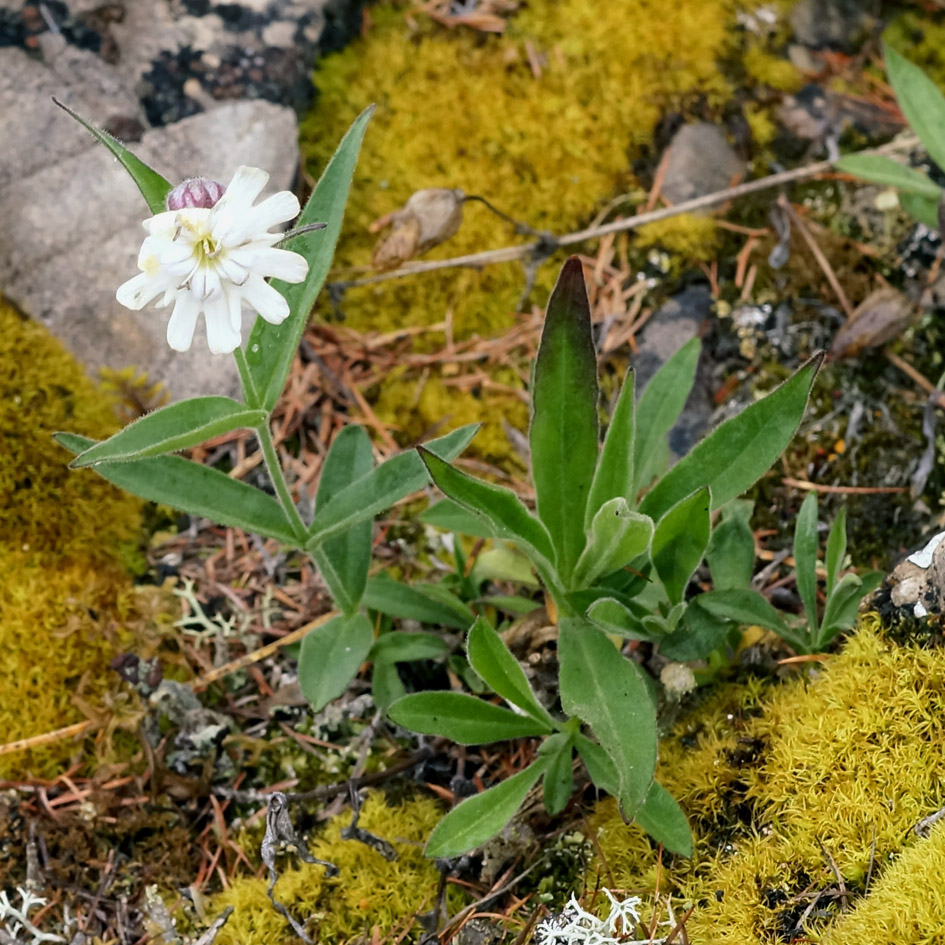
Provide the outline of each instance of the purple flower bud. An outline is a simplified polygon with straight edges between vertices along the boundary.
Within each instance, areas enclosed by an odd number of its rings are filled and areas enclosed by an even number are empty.
[[[166,199],[166,206],[168,210],[180,210],[184,208],[211,208],[218,202],[225,192],[225,186],[219,182],[203,178],[190,178],[180,183],[169,192]]]

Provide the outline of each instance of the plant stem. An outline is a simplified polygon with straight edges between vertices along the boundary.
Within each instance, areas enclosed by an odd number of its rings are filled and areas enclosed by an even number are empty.
[[[307,535],[307,530],[295,504],[282,470],[267,419],[255,429],[271,480],[289,523],[300,543],[299,548],[304,546]]]
[[[260,407],[259,395],[256,389],[245,354],[242,348],[238,346],[234,351],[234,356],[239,373],[244,400],[249,407],[254,408]]]

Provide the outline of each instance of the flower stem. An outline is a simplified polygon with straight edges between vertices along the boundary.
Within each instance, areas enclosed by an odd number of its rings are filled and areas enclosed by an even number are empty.
[[[259,396],[246,359],[245,353],[241,347],[237,346],[233,353],[239,373],[244,399],[247,405],[252,408],[258,408],[260,405]]]
[[[274,441],[267,420],[255,429],[271,480],[289,523],[299,542],[299,547],[303,547],[307,536],[307,530],[294,502],[280,464]]]

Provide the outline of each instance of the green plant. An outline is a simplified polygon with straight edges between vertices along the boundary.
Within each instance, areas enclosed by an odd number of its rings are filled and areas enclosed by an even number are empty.
[[[712,513],[750,486],[780,455],[799,425],[821,357],[813,358],[776,390],[720,426],[666,474],[666,436],[686,401],[694,376],[700,343],[689,342],[662,367],[635,406],[632,371],[620,392],[602,448],[598,436],[598,378],[582,264],[576,256],[565,264],[550,300],[533,376],[530,446],[538,514],[532,514],[512,492],[469,476],[427,450],[418,448],[435,483],[447,497],[476,517],[483,532],[513,542],[529,557],[558,616],[559,689],[564,719],[554,717],[537,701],[521,668],[495,631],[480,617],[466,640],[469,663],[487,685],[517,712],[456,691],[407,694],[390,708],[391,719],[409,728],[471,745],[527,735],[543,738],[536,760],[521,773],[458,805],[433,832],[426,852],[439,856],[456,855],[476,847],[502,828],[540,778],[550,814],[562,810],[572,792],[572,754],[578,751],[594,783],[618,797],[625,817],[634,817],[669,850],[690,853],[691,839],[684,814],[653,776],[657,751],[656,704],[649,680],[634,662],[621,656],[611,637],[654,641],[674,658],[694,658],[716,649],[736,622],[759,623],[785,633],[790,629],[762,595],[742,587],[724,587],[687,599],[687,584],[710,547]],[[739,585],[745,572],[743,518],[726,519],[711,552],[716,572]],[[597,741],[581,732],[587,724]]]
[[[923,71],[886,44],[884,54],[888,77],[904,116],[932,159],[940,167],[945,167],[945,96]],[[941,228],[942,189],[925,174],[885,156],[876,154],[849,154],[835,162],[836,168],[875,183],[897,188],[901,206],[920,222],[936,230]]]
[[[846,553],[846,521],[845,508],[841,510],[830,529],[827,541],[825,558],[826,578],[825,592],[826,597],[822,620],[818,617],[817,596],[818,504],[815,492],[810,492],[802,504],[795,526],[794,549],[797,588],[804,606],[807,627],[794,627],[785,638],[799,652],[811,653],[825,650],[840,632],[851,629],[855,621],[861,600],[879,586],[883,579],[883,572],[875,571],[859,576],[851,572],[841,575]]]

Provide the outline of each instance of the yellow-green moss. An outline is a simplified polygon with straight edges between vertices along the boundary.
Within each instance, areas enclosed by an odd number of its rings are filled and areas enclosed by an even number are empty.
[[[379,395],[375,410],[378,417],[392,427],[401,443],[411,443],[434,434],[441,435],[468,423],[483,422],[474,442],[477,454],[488,461],[506,463],[513,454],[503,422],[523,430],[527,423],[528,404],[513,391],[521,386],[521,380],[510,371],[495,371],[495,380],[514,389],[507,393],[488,391],[475,393],[448,385],[438,372],[426,377],[419,386],[417,382],[405,379],[403,370],[395,369],[388,377]]]
[[[732,0],[682,0],[668,17],[662,6],[641,0],[621,0],[603,5],[585,0],[535,0],[510,19],[505,34],[488,36],[467,30],[447,31],[418,16],[409,27],[401,5],[382,4],[372,9],[372,24],[364,40],[323,61],[316,76],[320,100],[302,128],[302,141],[312,170],[318,171],[357,112],[373,101],[378,106],[357,168],[337,265],[365,265],[374,239],[366,230],[372,220],[399,207],[417,188],[443,186],[484,194],[507,212],[538,227],[562,231],[587,221],[604,201],[634,185],[629,168],[664,113],[699,99],[711,108],[723,105],[733,93],[717,62],[738,49]],[[441,321],[450,309],[457,337],[496,333],[506,327],[523,284],[521,267],[516,264],[488,267],[481,272],[455,271],[348,292],[343,306],[354,327],[383,329]],[[430,255],[444,257],[514,242],[515,234],[480,205],[470,204],[460,233]],[[554,278],[554,265],[542,268],[536,298],[543,298]],[[531,48],[541,61],[541,76],[534,75],[527,52]]]
[[[135,537],[140,524],[139,502],[109,484],[91,470],[71,471],[67,465],[71,455],[52,440],[52,433],[62,430],[99,438],[112,434],[118,427],[111,399],[98,392],[73,358],[46,329],[0,301],[0,534],[0,541],[11,548],[65,556],[78,555],[89,560],[113,560],[118,548]]]
[[[637,230],[638,245],[642,249],[658,247],[678,256],[682,265],[697,261],[709,261],[716,258],[718,247],[718,229],[714,220],[707,215],[686,214],[645,225]]]
[[[53,431],[67,430],[101,438],[117,429],[111,398],[98,391],[69,353],[40,325],[0,301],[0,594],[0,741],[7,743],[49,732],[83,720],[102,709],[119,680],[108,665],[122,641],[129,643],[128,623],[141,620],[141,596],[133,588],[126,568],[140,525],[140,503],[87,470],[68,470],[69,454],[52,440]],[[0,756],[0,778],[49,777],[88,749],[87,737]],[[95,749],[101,755],[108,752],[104,742]]]
[[[800,916],[809,900],[794,900],[811,882],[816,891],[836,883],[823,849],[829,850],[849,889],[862,893],[875,835],[874,890],[852,917],[838,921],[824,942],[854,941],[904,944],[934,940],[916,934],[926,917],[945,912],[945,896],[930,879],[942,865],[941,841],[919,841],[911,835],[912,825],[945,803],[945,788],[940,773],[945,737],[945,653],[885,641],[875,620],[870,618],[814,678],[776,686],[769,691],[725,690],[678,727],[662,746],[659,776],[691,816],[698,851],[691,862],[678,861],[664,875],[664,887],[697,906],[686,927],[691,941],[777,943]],[[594,820],[607,868],[618,886],[643,889],[654,877],[654,854],[637,829],[622,827],[613,807],[601,807]],[[902,865],[887,865],[904,850],[903,861],[915,864],[916,873],[906,876]],[[813,932],[831,927],[829,918],[813,921]],[[901,915],[893,917],[895,895]]]
[[[349,811],[333,818],[309,847],[313,855],[339,866],[339,876],[326,880],[323,868],[304,864],[291,867],[291,857],[286,857],[274,893],[301,922],[313,917],[307,928],[314,939],[326,945],[362,935],[369,941],[375,928],[382,938],[413,925],[413,917],[434,907],[439,874],[433,862],[423,856],[423,847],[430,833],[443,814],[442,806],[427,798],[416,798],[395,806],[387,803],[382,793],[371,793],[361,811],[360,826],[391,843],[399,855],[395,861],[387,861],[377,851],[363,843],[341,839],[341,830],[351,822]],[[218,945],[289,945],[298,941],[285,921],[273,908],[266,894],[266,879],[240,878],[213,900],[210,911],[214,915],[230,904],[235,911],[217,939]],[[450,893],[451,909],[459,905],[459,893]]]
[[[905,11],[893,19],[883,35],[884,41],[919,66],[941,87],[945,88],[945,23],[934,21],[930,18],[926,18],[913,11]]]

